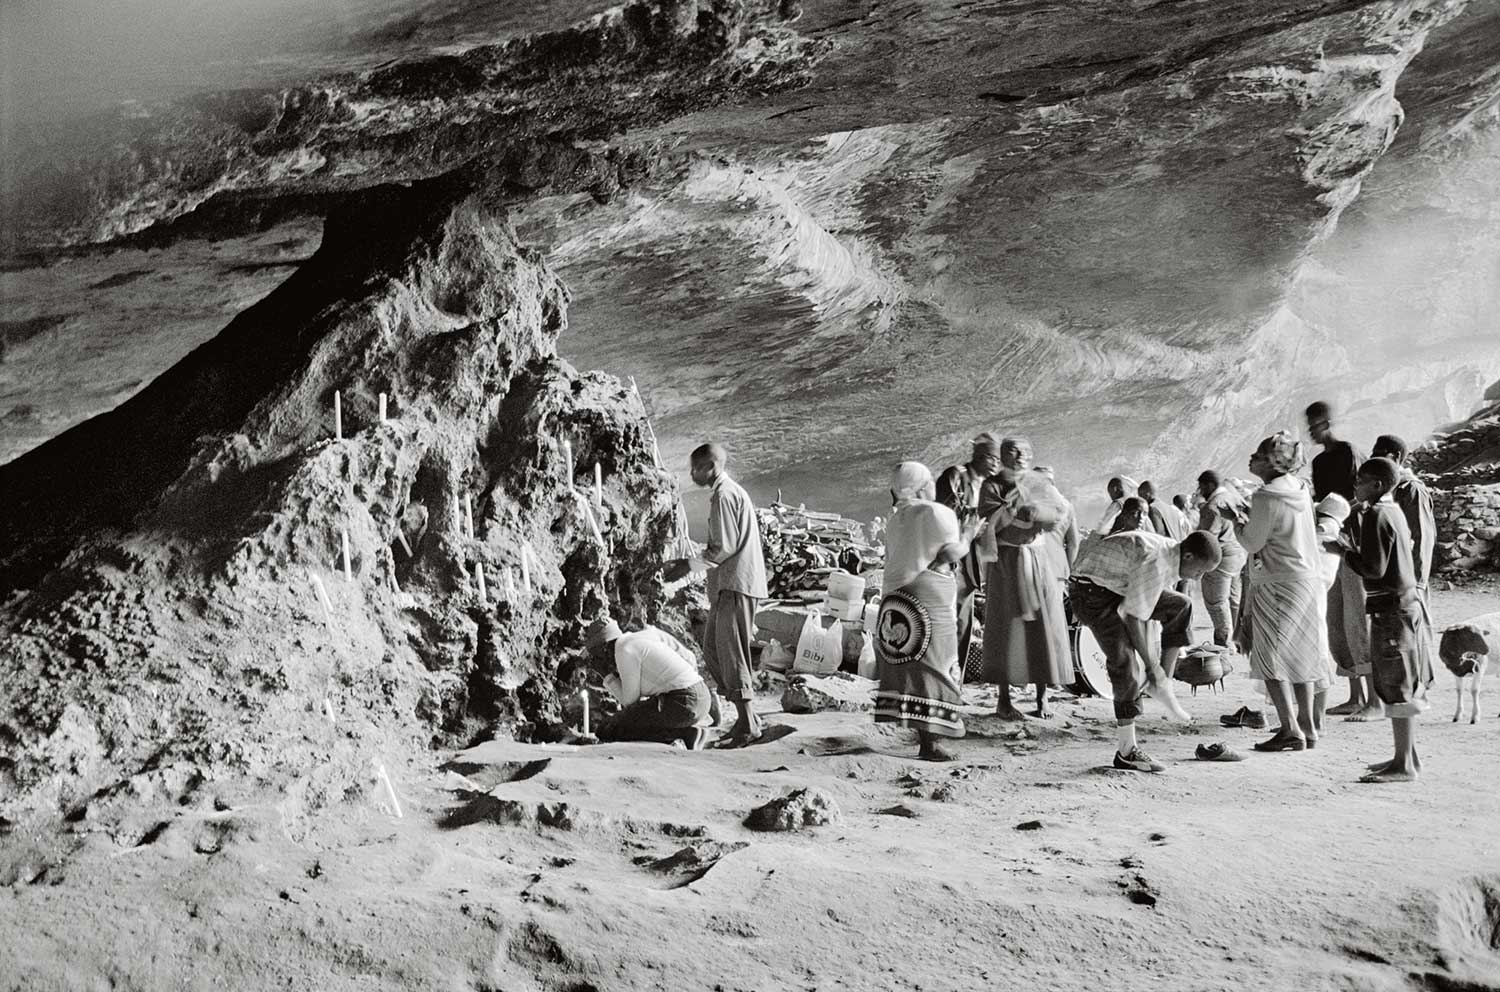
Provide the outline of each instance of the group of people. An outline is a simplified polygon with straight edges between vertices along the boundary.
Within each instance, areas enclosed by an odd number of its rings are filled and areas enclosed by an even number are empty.
[[[1085,540],[1071,507],[1023,437],[976,437],[969,462],[934,473],[920,462],[901,462],[889,480],[894,509],[886,525],[886,563],[874,642],[880,672],[874,719],[915,729],[922,759],[950,760],[941,740],[964,736],[960,683],[976,629],[975,600],[983,595],[982,680],[999,686],[996,714],[1006,720],[1026,719],[1012,698],[1012,687],[1035,686],[1034,718],[1049,718],[1048,688],[1075,681],[1068,612],[1092,632],[1106,660],[1117,730],[1113,767],[1150,773],[1164,768],[1137,743],[1136,726],[1145,699],[1154,699],[1171,719],[1188,720],[1170,684],[1181,652],[1192,640],[1192,583],[1199,585],[1217,645],[1245,653],[1280,723],[1257,751],[1301,751],[1316,747],[1327,712],[1362,721],[1388,715],[1394,729],[1394,757],[1370,767],[1367,782],[1408,781],[1420,772],[1413,724],[1432,678],[1432,638],[1425,597],[1435,535],[1430,494],[1406,466],[1406,445],[1392,434],[1380,437],[1370,458],[1334,435],[1329,405],[1315,402],[1306,411],[1310,436],[1321,448],[1305,480],[1303,446],[1287,431],[1268,436],[1250,455],[1247,468],[1261,483],[1247,495],[1212,470],[1199,475],[1196,500],[1159,501],[1153,484],[1120,477],[1109,480],[1110,507]],[[747,746],[764,732],[753,705],[751,641],[756,604],[768,594],[757,519],[748,494],[728,475],[724,449],[708,443],[691,454],[692,479],[710,490],[708,543],[693,567],[707,569],[708,616],[702,647],[709,675],[738,712],[725,746]],[[603,618],[588,630],[587,643],[599,665],[616,669],[624,710],[600,726],[600,738],[678,740],[692,747],[717,720],[717,698],[697,675],[691,652],[657,630],[628,635]],[[1267,716],[1247,707],[1221,718],[1226,725],[1265,728]],[[1349,678],[1350,700],[1324,709],[1336,673]]]

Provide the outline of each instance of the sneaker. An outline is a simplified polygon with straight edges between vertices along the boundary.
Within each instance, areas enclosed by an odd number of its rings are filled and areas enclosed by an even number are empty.
[[[1165,771],[1165,766],[1153,759],[1137,746],[1127,755],[1123,755],[1118,752],[1114,755],[1113,765],[1114,769],[1156,773]]]
[[[1243,707],[1231,714],[1220,716],[1220,722],[1224,727],[1245,727],[1255,729],[1265,729],[1266,725],[1265,715],[1260,711],[1252,710],[1248,707]]]

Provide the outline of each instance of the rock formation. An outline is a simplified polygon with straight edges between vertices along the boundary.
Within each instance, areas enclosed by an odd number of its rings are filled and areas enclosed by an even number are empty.
[[[567,291],[535,252],[520,247],[502,213],[465,183],[435,180],[371,191],[328,219],[320,250],[287,281],[129,401],[1,467],[0,741],[5,818],[96,815],[121,790],[178,801],[206,788],[273,789],[287,822],[369,780],[378,757],[389,763],[433,743],[466,741],[502,725],[523,738],[556,733],[561,711],[551,674],[598,611],[660,622],[659,554],[676,529],[676,488],[657,467],[638,398],[611,376],[577,372],[554,352],[566,319]],[[595,464],[602,475],[602,507],[590,511]],[[341,402],[342,438],[335,437],[334,396]]]
[[[1438,541],[1435,551],[1435,567],[1444,571],[1469,570],[1500,571],[1500,381],[1485,390],[1486,403],[1465,421],[1445,427],[1433,439],[1413,453],[1413,462],[1431,487],[1438,528]]]

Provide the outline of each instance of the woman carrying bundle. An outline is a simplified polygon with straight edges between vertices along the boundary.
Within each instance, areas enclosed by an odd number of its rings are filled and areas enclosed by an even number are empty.
[[[956,585],[952,566],[967,553],[969,542],[952,510],[933,501],[935,486],[930,470],[918,462],[904,462],[896,467],[890,486],[895,508],[887,528],[886,592],[880,603],[875,642],[880,684],[876,696],[875,721],[916,728],[920,743],[919,758],[934,761],[952,760],[952,755],[936,743],[940,737],[958,738],[964,736],[958,675],[958,641],[955,612]]]
[[[1280,719],[1280,728],[1271,739],[1253,745],[1257,751],[1301,751],[1315,746],[1322,721],[1321,710],[1333,674],[1322,636],[1324,586],[1320,570],[1321,549],[1309,486],[1293,475],[1304,463],[1300,444],[1285,431],[1264,439],[1249,459],[1248,469],[1264,483],[1251,497],[1249,516],[1239,540],[1253,560],[1250,570],[1248,608],[1251,672],[1263,682]]]
[[[1067,503],[1043,475],[1031,471],[1031,443],[1018,437],[1001,441],[1001,467],[981,489],[979,511],[985,521],[985,557],[991,558],[986,577],[986,609],[983,643],[984,679],[1000,686],[996,714],[1009,721],[1023,718],[1011,700],[1010,686],[1036,685],[1036,717],[1051,718],[1045,697],[1049,686],[1070,684],[1075,679],[1061,582],[1043,535],[1057,526],[1067,513]]]

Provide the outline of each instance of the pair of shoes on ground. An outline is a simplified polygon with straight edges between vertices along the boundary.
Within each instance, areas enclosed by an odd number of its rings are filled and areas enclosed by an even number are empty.
[[[1266,719],[1263,711],[1253,710],[1244,705],[1240,709],[1231,714],[1220,716],[1220,724],[1226,727],[1242,727],[1252,729],[1266,729]]]

